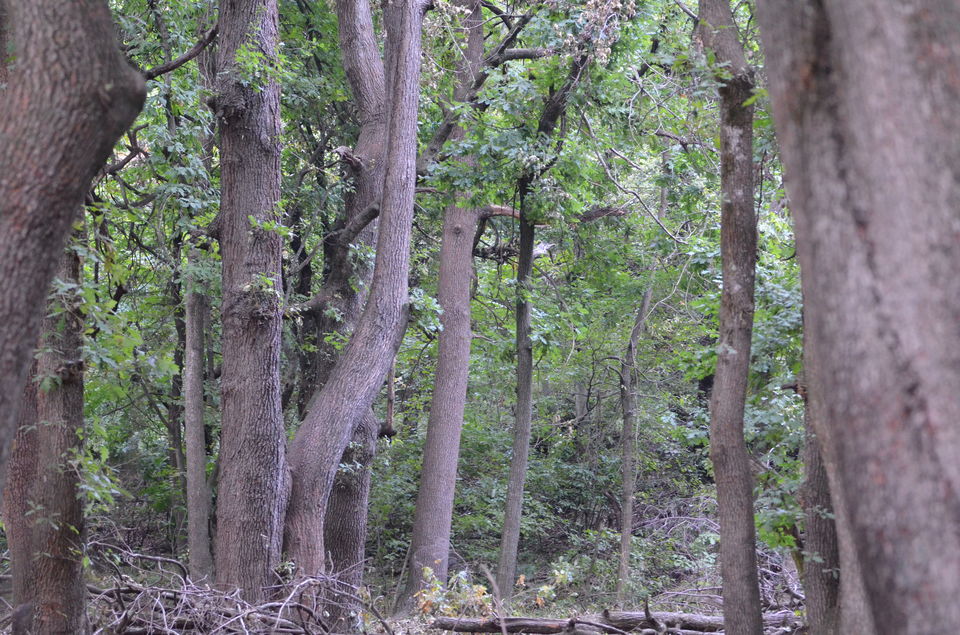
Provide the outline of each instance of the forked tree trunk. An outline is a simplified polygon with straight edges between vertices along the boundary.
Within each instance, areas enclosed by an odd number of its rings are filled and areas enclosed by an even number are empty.
[[[438,300],[442,311],[434,389],[431,404],[414,518],[406,585],[397,606],[402,610],[410,609],[414,595],[424,586],[423,570],[427,566],[443,585],[447,581],[451,531],[460,441],[467,392],[471,338],[471,313],[470,288],[473,277],[473,242],[479,218],[478,212],[454,202],[447,206],[444,216],[439,265]],[[455,101],[465,100],[479,70],[483,53],[483,26],[480,0],[460,0],[459,5],[468,11],[462,26],[466,40],[458,70],[458,83],[454,96]],[[451,139],[463,139],[463,127],[455,126]]]
[[[217,505],[217,530],[215,549],[217,584],[226,589],[239,588],[249,601],[265,598],[265,587],[274,584],[273,570],[280,560],[283,522],[288,484],[285,460],[285,434],[281,409],[280,375],[281,297],[281,236],[270,226],[279,223],[280,171],[280,89],[266,65],[276,61],[278,38],[278,12],[276,0],[238,0],[221,3],[219,65],[216,105],[221,141],[221,242],[223,289],[222,312],[222,398],[221,458]],[[237,60],[244,51],[255,51],[263,56],[260,79],[251,77],[248,58]]]
[[[386,59],[388,131],[384,182],[376,260],[370,296],[359,324],[330,377],[314,400],[304,421],[291,444],[290,455],[293,483],[285,530],[285,546],[302,574],[311,575],[324,571],[326,563],[323,524],[335,475],[358,418],[367,412],[381,386],[401,340],[407,321],[407,279],[415,184],[416,138],[419,86],[422,18],[426,5],[422,0],[398,0],[384,7],[384,21],[387,31]]]
[[[637,477],[636,454],[636,394],[635,390],[636,350],[640,338],[646,329],[646,324],[653,292],[652,282],[644,294],[640,309],[638,310],[621,364],[620,373],[621,407],[623,420],[622,437],[622,456],[621,533],[616,596],[617,604],[622,607],[625,601],[630,577],[630,561],[633,531],[633,506]]]
[[[200,265],[201,256],[195,247],[191,247],[188,253],[188,268],[185,286],[186,295],[185,302],[185,350],[183,371],[184,381],[184,431],[186,446],[187,543],[189,556],[189,572],[195,583],[210,582],[213,578],[213,561],[209,528],[212,502],[206,474],[207,459],[204,420],[204,339],[210,313],[205,287],[195,274],[195,268]]]
[[[958,3],[941,0],[906,0],[884,3],[861,0],[766,0],[759,14],[771,85],[771,97],[793,214],[806,310],[805,325],[817,371],[809,390],[820,408],[816,433],[822,447],[839,522],[847,521],[876,627],[886,633],[954,633],[960,620],[960,496],[960,399],[960,242],[957,238],[957,211],[960,207],[960,10]]]
[[[85,589],[81,573],[83,546],[83,514],[79,488],[80,474],[72,463],[81,445],[80,431],[83,424],[83,363],[81,355],[83,320],[77,298],[64,295],[53,302],[45,319],[35,375],[26,386],[26,407],[22,411],[6,498],[5,519],[11,529],[7,536],[13,560],[15,621],[14,633],[79,633],[85,630]],[[79,257],[71,250],[61,255],[59,276],[66,283],[77,284],[79,280]]]
[[[717,364],[710,407],[711,419],[710,453],[716,479],[720,529],[720,552],[725,628],[732,635],[760,635],[763,630],[757,569],[753,498],[753,481],[743,433],[743,419],[751,355],[757,230],[754,203],[752,140],[753,108],[743,104],[753,95],[753,72],[747,64],[727,0],[700,0],[700,33],[706,48],[714,52],[718,61],[725,64],[732,77],[720,81],[721,194],[721,249],[723,273]]]
[[[15,434],[19,405],[49,286],[65,238],[93,178],[111,152],[114,143],[140,111],[145,95],[144,80],[123,58],[118,49],[109,10],[103,0],[36,0],[29,2],[7,2],[7,27],[0,27],[15,44],[16,64],[7,76],[7,87],[0,92],[0,299],[0,486],[7,473],[5,467],[8,448]]]

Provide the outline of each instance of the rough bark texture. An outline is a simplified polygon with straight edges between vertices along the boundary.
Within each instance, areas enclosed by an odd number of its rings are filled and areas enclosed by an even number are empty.
[[[453,203],[446,208],[441,242],[438,289],[442,329],[439,335],[437,364],[413,526],[407,582],[399,606],[402,610],[410,608],[412,598],[423,586],[423,569],[428,566],[440,582],[446,584],[460,440],[467,392],[471,338],[471,314],[470,289],[473,278],[473,241],[479,218],[478,211]],[[469,12],[462,27],[466,34],[466,43],[458,70],[458,85],[454,96],[455,100],[463,99],[475,80],[483,53],[483,27],[480,0],[462,0],[459,4]],[[450,134],[453,139],[463,138],[464,130],[459,126]]]
[[[79,633],[84,631],[85,588],[81,574],[83,527],[82,501],[79,496],[80,474],[71,462],[81,445],[80,431],[83,424],[83,362],[81,356],[83,319],[75,298],[65,296],[57,299],[43,323],[43,332],[36,370],[26,389],[28,395],[16,441],[15,460],[10,463],[12,487],[7,491],[6,515],[14,530],[7,535],[14,561],[14,604],[17,615],[14,633]],[[60,258],[59,277],[66,282],[76,284],[79,279],[79,257],[70,250]]]
[[[620,373],[621,407],[623,420],[622,439],[621,535],[616,596],[618,605],[624,605],[630,574],[630,562],[633,526],[633,502],[637,477],[636,454],[636,399],[634,378],[636,365],[636,350],[640,337],[644,332],[653,292],[652,284],[645,293],[636,317],[621,364]]]
[[[204,420],[204,335],[210,312],[209,302],[196,277],[189,270],[186,283],[185,317],[186,339],[183,371],[184,379],[184,424],[186,447],[187,515],[189,570],[195,584],[213,579],[213,561],[209,528],[212,501],[206,474],[207,459]],[[189,251],[189,267],[198,266],[200,257],[198,251],[194,248]]]
[[[246,68],[236,60],[241,51],[255,51],[263,55],[263,66],[275,60],[278,37],[277,0],[231,0],[221,5],[219,67],[216,103],[221,142],[221,246],[223,274],[222,405],[221,458],[218,492],[216,545],[215,549],[217,584],[224,588],[239,588],[249,600],[264,598],[264,588],[274,583],[273,568],[279,563],[286,496],[285,435],[281,410],[280,377],[280,339],[282,323],[280,296],[281,236],[262,225],[279,221],[277,206],[280,194],[280,91],[269,70],[262,67],[262,85],[254,85]]]
[[[721,248],[723,272],[717,364],[710,407],[711,419],[710,453],[716,481],[720,528],[720,555],[726,632],[732,635],[759,635],[762,631],[761,611],[756,556],[752,473],[743,433],[743,417],[750,363],[754,304],[754,287],[756,252],[756,218],[754,213],[752,140],[753,108],[742,104],[753,94],[753,73],[746,61],[728,3],[724,0],[701,0],[699,7],[700,32],[705,48],[714,52],[718,61],[725,64],[732,77],[722,80],[720,86],[721,196]]]
[[[359,324],[330,377],[315,399],[290,448],[293,484],[285,531],[285,546],[302,573],[309,575],[325,570],[323,524],[330,493],[341,456],[348,443],[356,421],[367,411],[380,388],[399,345],[407,320],[407,279],[415,181],[416,142],[422,21],[425,4],[420,0],[391,2],[384,10],[384,20],[387,30],[386,56],[388,139],[376,261],[369,298]]]
[[[79,0],[67,3],[57,0],[8,3],[8,33],[15,44],[17,62],[9,74],[7,87],[0,93],[0,299],[0,486],[4,477],[7,451],[15,432],[20,399],[30,364],[30,354],[38,337],[46,294],[66,235],[92,179],[109,154],[115,142],[141,109],[145,93],[143,80],[122,57],[117,46],[109,11],[103,0]]]
[[[363,578],[365,562],[365,548],[367,529],[367,511],[369,499],[372,461],[375,455],[379,423],[372,411],[368,412],[354,428],[353,435],[341,459],[342,468],[338,471],[331,492],[324,524],[324,540],[328,550],[331,570],[341,584],[332,591],[324,607],[328,615],[327,622],[331,632],[358,632],[362,630],[359,620],[362,603],[355,599]],[[338,594],[337,589],[345,590],[347,594]]]
[[[880,4],[861,0],[767,0],[760,15],[771,80],[771,94],[793,212],[807,313],[805,323],[818,369],[810,394],[821,394],[822,423],[816,433],[822,442],[834,500],[842,502],[850,527],[873,617],[882,632],[941,633],[955,631],[960,617],[960,462],[960,330],[960,251],[956,212],[960,203],[960,4],[945,0],[908,0]]]

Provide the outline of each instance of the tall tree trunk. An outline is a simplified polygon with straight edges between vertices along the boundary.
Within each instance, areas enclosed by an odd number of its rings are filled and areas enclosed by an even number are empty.
[[[623,421],[622,438],[622,486],[621,509],[621,536],[616,594],[618,605],[622,607],[625,601],[628,582],[630,578],[630,563],[633,529],[633,503],[637,477],[636,454],[636,399],[634,379],[636,364],[636,350],[640,336],[644,333],[653,293],[652,282],[645,292],[633,326],[621,364],[620,373],[621,405]]]
[[[726,64],[732,77],[720,81],[721,186],[721,247],[723,273],[717,365],[711,401],[711,435],[710,452],[716,480],[720,527],[720,553],[725,625],[730,635],[759,635],[763,630],[757,569],[752,476],[743,433],[743,418],[750,365],[754,302],[754,285],[756,254],[756,218],[754,212],[752,138],[753,108],[743,104],[751,96],[754,84],[752,70],[747,64],[727,0],[700,0],[700,33],[705,47],[715,53],[718,61]]]
[[[416,141],[421,45],[421,28],[425,3],[421,0],[398,0],[384,7],[384,20],[387,30],[386,60],[388,129],[383,193],[380,205],[380,223],[376,260],[370,295],[359,324],[330,377],[313,402],[290,447],[290,454],[293,483],[285,530],[285,546],[303,574],[311,575],[325,570],[323,521],[335,475],[358,418],[366,413],[380,388],[402,338],[407,319],[407,279],[415,184]]]
[[[80,474],[72,462],[80,448],[83,419],[83,363],[81,355],[83,320],[77,298],[65,295],[56,300],[49,315],[44,319],[36,376],[29,382],[26,415],[35,415],[34,422],[21,417],[23,425],[17,434],[15,458],[10,464],[12,488],[7,492],[7,515],[15,530],[7,535],[14,556],[14,602],[17,614],[14,631],[25,633],[80,633],[85,629],[85,587],[82,580],[83,518],[79,487]],[[78,284],[81,265],[75,251],[69,250],[60,257],[59,277],[66,283]],[[24,483],[24,475],[29,475],[30,482]]]
[[[193,270],[200,264],[200,253],[195,247],[191,247],[188,253],[185,308],[185,350],[183,371],[184,381],[184,431],[186,443],[187,519],[187,539],[189,558],[189,570],[195,584],[213,580],[213,563],[209,527],[212,502],[206,474],[207,459],[204,420],[204,340],[210,309],[205,290]]]
[[[118,49],[109,10],[104,0],[79,0],[67,3],[57,0],[7,3],[8,21],[2,31],[12,35],[17,62],[7,77],[7,86],[0,94],[0,241],[0,486],[5,477],[7,452],[15,431],[20,401],[30,363],[30,354],[38,338],[46,293],[67,234],[92,179],[112,150],[113,144],[138,114],[146,94],[143,79],[123,58]]]
[[[517,368],[517,393],[516,414],[507,495],[496,580],[501,597],[505,600],[512,596],[516,570],[524,490],[532,422],[532,373],[531,306],[533,251],[535,229],[525,202],[529,183],[528,179],[522,186],[520,197],[520,232],[519,259],[517,271],[516,334]]]
[[[516,416],[506,505],[496,579],[502,599],[511,598],[514,583],[520,534],[520,526],[532,420],[532,376],[531,305],[530,299],[533,263],[534,223],[529,217],[527,198],[534,180],[542,174],[525,174],[520,180],[518,189],[520,205],[519,219],[520,239],[517,276],[516,335],[517,363],[517,395]],[[553,135],[558,121],[565,110],[570,94],[578,83],[590,57],[585,52],[574,59],[564,84],[546,100],[538,125],[538,138],[548,138]]]
[[[821,409],[816,432],[822,446],[843,544],[843,522],[848,524],[875,624],[884,632],[939,633],[955,631],[960,620],[960,497],[960,427],[960,334],[956,327],[960,319],[960,244],[957,240],[957,211],[960,198],[960,81],[960,5],[936,0],[907,0],[882,6],[862,0],[767,1],[759,15],[770,72],[772,101],[794,217],[806,310],[805,324],[817,370],[809,391]]]
[[[447,206],[444,217],[439,264],[438,301],[442,311],[437,363],[412,533],[407,582],[397,606],[403,610],[411,608],[413,596],[423,587],[423,569],[428,566],[440,582],[446,584],[460,440],[467,393],[471,339],[471,319],[470,288],[473,277],[473,242],[480,216],[476,210],[463,207],[455,202]],[[461,29],[467,37],[458,69],[458,80],[454,95],[454,101],[463,101],[476,81],[483,55],[483,24],[480,0],[460,0],[459,5],[468,11]],[[463,139],[463,127],[455,126],[451,139]]]
[[[281,235],[263,225],[279,223],[280,169],[280,90],[269,69],[263,69],[261,86],[254,84],[245,65],[237,59],[242,51],[254,50],[263,55],[263,66],[276,62],[278,38],[278,12],[276,0],[237,0],[221,4],[219,68],[216,102],[221,142],[221,248],[223,268],[222,405],[221,461],[219,477],[215,550],[217,584],[224,588],[239,588],[250,601],[264,598],[266,587],[273,583],[273,569],[279,562],[288,484],[285,461],[285,434],[281,409],[280,378],[280,342],[282,319],[280,300]]]

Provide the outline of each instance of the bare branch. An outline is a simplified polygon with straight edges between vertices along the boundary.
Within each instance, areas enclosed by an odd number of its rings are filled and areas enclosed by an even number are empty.
[[[144,77],[149,80],[172,71],[178,68],[199,55],[215,38],[219,27],[215,26],[208,31],[204,35],[191,49],[176,59],[148,70],[144,71]]]

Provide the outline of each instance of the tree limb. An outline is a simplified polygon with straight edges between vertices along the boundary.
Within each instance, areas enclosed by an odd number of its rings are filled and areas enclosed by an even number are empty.
[[[188,51],[176,59],[144,71],[144,76],[147,80],[154,79],[159,76],[172,71],[178,68],[196,57],[216,38],[218,28],[216,25],[205,33],[203,37]]]

